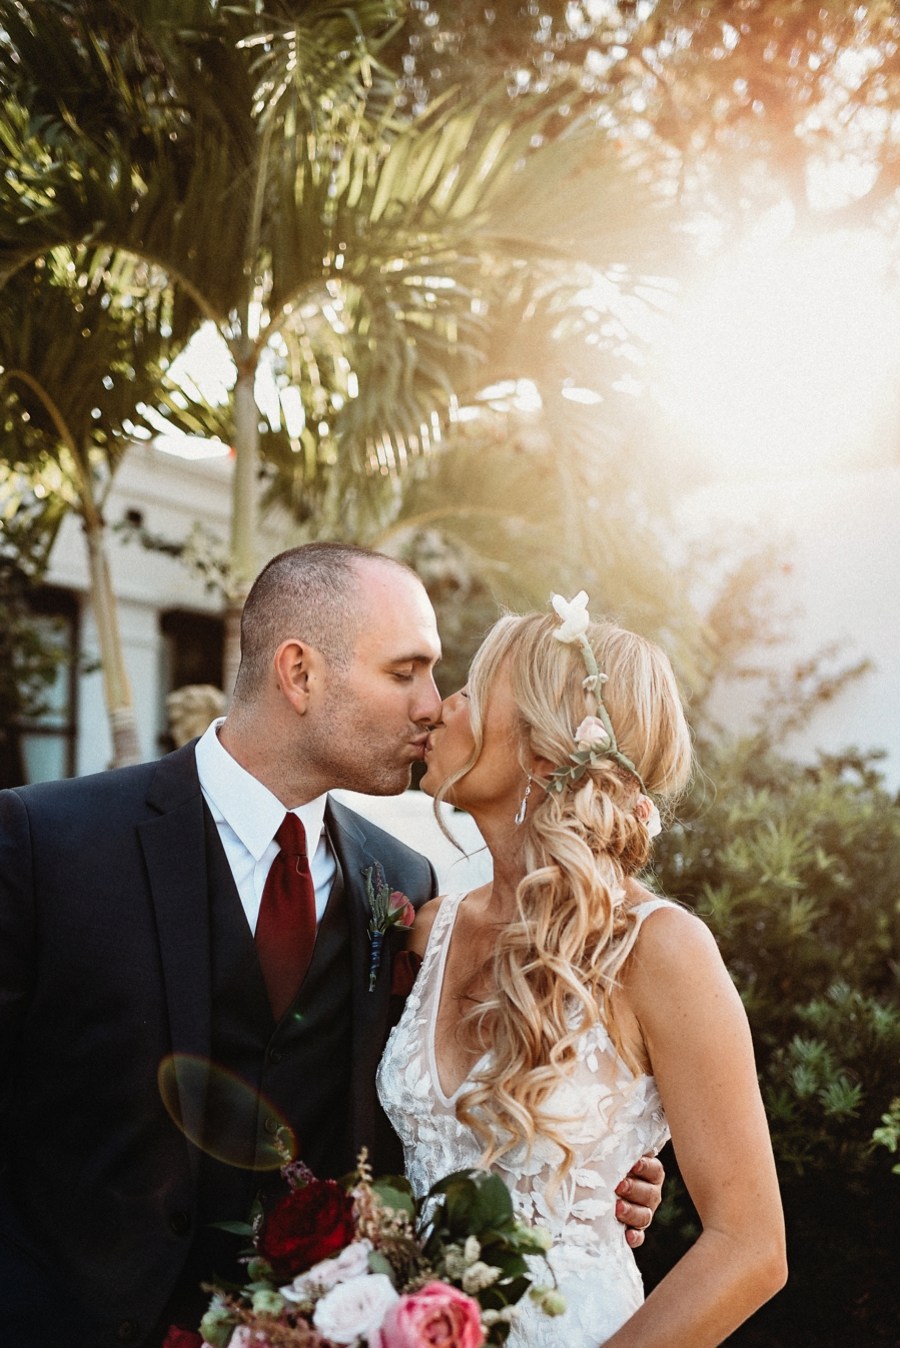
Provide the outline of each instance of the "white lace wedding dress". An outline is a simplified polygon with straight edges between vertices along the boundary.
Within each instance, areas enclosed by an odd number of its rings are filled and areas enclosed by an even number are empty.
[[[555,1240],[548,1259],[568,1306],[563,1317],[549,1318],[527,1297],[509,1339],[509,1348],[596,1348],[614,1333],[643,1302],[643,1284],[615,1211],[615,1188],[642,1154],[660,1149],[669,1134],[654,1078],[645,1074],[635,1077],[614,1052],[607,1030],[599,1022],[581,1036],[574,1073],[557,1088],[550,1105],[553,1113],[566,1120],[564,1132],[577,1157],[551,1204],[546,1193],[561,1153],[554,1143],[539,1141],[529,1159],[522,1148],[503,1156],[495,1167],[510,1188],[516,1210],[525,1219],[548,1226]],[[462,894],[444,897],[433,925],[423,963],[400,1020],[389,1038],[376,1079],[383,1107],[404,1145],[406,1173],[418,1196],[447,1174],[477,1166],[482,1149],[472,1133],[455,1118],[454,1106],[466,1082],[449,1098],[441,1090],[435,1059],[435,1027],[446,956]],[[653,899],[635,909],[640,921],[667,901]],[[548,1281],[546,1269],[535,1259],[536,1281]]]

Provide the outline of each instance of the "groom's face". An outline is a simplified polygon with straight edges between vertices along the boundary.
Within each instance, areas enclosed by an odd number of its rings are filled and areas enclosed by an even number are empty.
[[[433,677],[433,668],[440,656],[440,644],[434,612],[423,585],[409,572],[375,562],[360,566],[361,601],[365,616],[349,670],[333,673],[319,726],[320,752],[327,756],[334,785],[375,795],[399,794],[409,786],[412,764],[423,759],[428,728],[440,715],[440,699]]]

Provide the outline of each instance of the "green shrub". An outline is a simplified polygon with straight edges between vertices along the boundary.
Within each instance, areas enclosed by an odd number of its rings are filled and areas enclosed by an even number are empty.
[[[859,1348],[900,1343],[900,1288],[896,1274],[900,1243],[900,1171],[895,1154],[900,1143],[900,804],[886,789],[870,755],[821,756],[817,766],[804,766],[778,756],[758,739],[708,748],[692,795],[679,810],[680,821],[658,839],[653,881],[661,891],[698,911],[713,931],[749,1014],[785,1203],[791,1272],[787,1288],[729,1340],[742,1348]],[[699,1226],[670,1153],[665,1159],[673,1181],[641,1259],[650,1287],[695,1238]]]

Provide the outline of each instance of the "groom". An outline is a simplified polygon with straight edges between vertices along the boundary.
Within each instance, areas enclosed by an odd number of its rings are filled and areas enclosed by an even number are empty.
[[[272,1138],[287,1125],[298,1153],[321,1176],[343,1173],[366,1144],[378,1170],[399,1168],[398,1146],[375,1097],[374,1075],[386,1035],[399,931],[389,934],[371,993],[370,913],[362,873],[375,866],[417,906],[435,892],[430,863],[325,795],[337,786],[380,795],[402,792],[441,706],[431,673],[440,651],[433,611],[420,581],[400,563],[344,544],[311,544],[273,558],[252,587],[242,618],[242,660],[232,707],[225,722],[158,763],[0,794],[0,1348],[108,1348],[127,1343],[157,1348],[170,1322],[196,1325],[205,1300],[197,1288],[214,1274],[235,1279],[237,1241],[210,1224],[243,1217],[256,1194],[274,1182]],[[642,1228],[659,1198],[657,1163],[644,1162],[644,1180],[635,1178],[621,1219]]]

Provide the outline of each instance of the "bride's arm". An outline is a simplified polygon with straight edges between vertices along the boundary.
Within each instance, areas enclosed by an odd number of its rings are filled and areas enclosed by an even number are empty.
[[[745,1012],[709,931],[699,920],[681,909],[664,908],[647,917],[623,979],[622,993],[628,1010],[636,1019],[665,1108],[680,1169],[703,1224],[701,1237],[646,1300],[645,1305],[607,1342],[607,1348],[713,1348],[785,1284],[786,1272],[783,1218],[770,1141],[758,1086],[752,1045]]]

